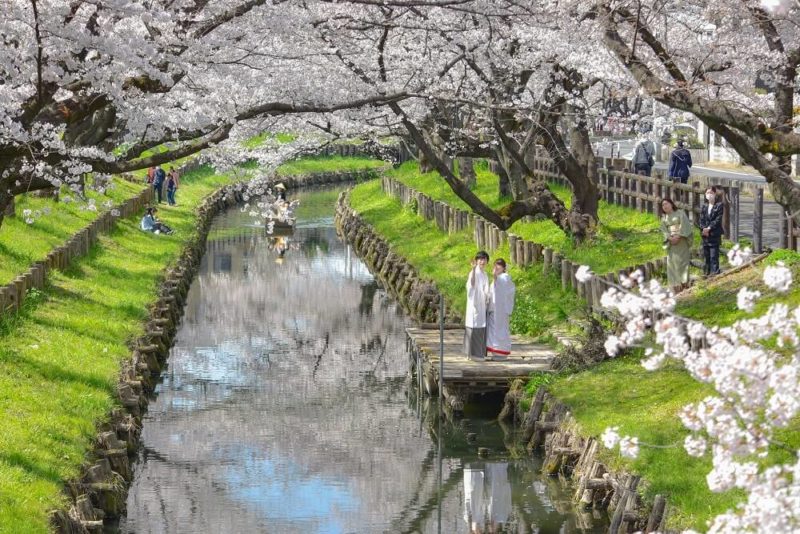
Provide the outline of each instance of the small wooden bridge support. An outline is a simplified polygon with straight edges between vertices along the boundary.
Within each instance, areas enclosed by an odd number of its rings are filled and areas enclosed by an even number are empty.
[[[464,352],[464,328],[450,327],[444,330],[444,385],[442,393],[446,407],[455,414],[463,412],[464,405],[472,395],[490,392],[505,392],[509,389],[511,381],[518,378],[527,378],[533,371],[551,371],[552,361],[556,354],[551,347],[513,336],[511,355],[506,358],[493,361],[485,361],[467,357]],[[438,328],[417,328],[406,328],[407,338],[407,349],[412,367],[421,390],[432,396],[438,395],[440,372],[440,332]]]

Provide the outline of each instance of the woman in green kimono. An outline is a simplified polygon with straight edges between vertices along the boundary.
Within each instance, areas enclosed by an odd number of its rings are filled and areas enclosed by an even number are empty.
[[[667,253],[667,271],[668,281],[673,293],[677,293],[688,286],[689,278],[688,272],[690,261],[693,230],[691,223],[684,209],[679,209],[671,199],[665,197],[661,202],[662,217],[661,222],[661,229],[664,236],[664,242]]]

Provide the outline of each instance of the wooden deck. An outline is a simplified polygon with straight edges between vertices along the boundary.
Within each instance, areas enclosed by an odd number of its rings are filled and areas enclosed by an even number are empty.
[[[467,357],[463,350],[464,328],[451,328],[444,331],[444,395],[450,407],[456,411],[463,409],[463,404],[470,395],[495,391],[506,391],[514,378],[527,378],[533,371],[550,371],[555,352],[551,347],[513,336],[511,355],[503,359],[495,357],[495,361],[485,361]],[[422,328],[406,328],[407,344],[412,366],[416,370],[419,366],[422,372],[417,375],[423,389],[430,395],[436,395],[438,391],[440,361],[440,334],[438,330]]]

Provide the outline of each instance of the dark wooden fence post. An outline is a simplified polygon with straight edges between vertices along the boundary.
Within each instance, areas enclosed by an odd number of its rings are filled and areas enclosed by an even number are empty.
[[[763,245],[762,238],[763,214],[763,197],[764,193],[762,188],[757,188],[754,201],[753,220],[753,249],[756,254],[761,254]]]
[[[729,237],[732,242],[737,243],[739,239],[740,208],[740,191],[739,187],[731,187],[731,197],[730,201],[731,207],[731,233]]]
[[[785,213],[781,210],[779,214],[779,248],[784,249],[788,248],[787,231],[787,217]]]

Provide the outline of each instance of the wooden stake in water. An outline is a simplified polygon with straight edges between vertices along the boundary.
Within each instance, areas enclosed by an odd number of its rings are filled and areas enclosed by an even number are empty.
[[[439,396],[443,397],[444,375],[444,343],[443,339],[444,335],[444,330],[445,304],[443,295],[440,295],[440,304],[439,308],[440,324],[440,354],[439,385]]]

